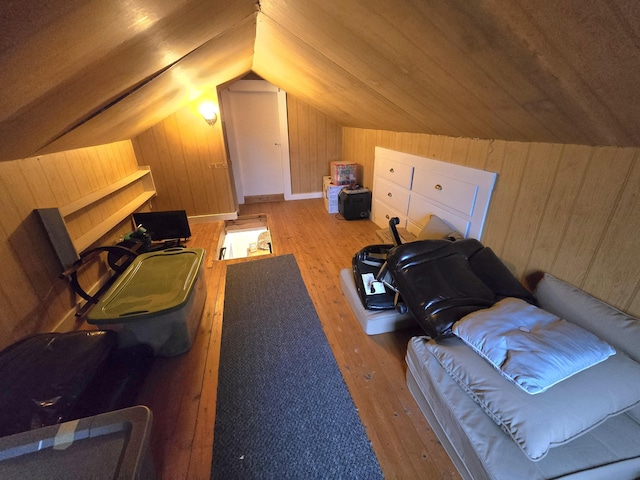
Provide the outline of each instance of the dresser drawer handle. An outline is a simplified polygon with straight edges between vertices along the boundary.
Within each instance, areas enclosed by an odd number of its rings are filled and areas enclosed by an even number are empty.
[[[389,171],[390,173],[394,173],[394,168],[390,168]]]
[[[440,184],[436,184],[435,187],[436,190],[442,190],[442,186]]]
[[[386,219],[390,219],[390,217],[388,214],[386,215],[385,216]]]
[[[392,193],[390,191],[389,193],[388,191],[387,196],[391,198],[392,197]]]

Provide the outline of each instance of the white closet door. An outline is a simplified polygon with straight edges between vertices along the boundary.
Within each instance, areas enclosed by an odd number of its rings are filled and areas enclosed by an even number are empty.
[[[230,87],[224,94],[227,133],[238,202],[244,204],[244,197],[249,196],[284,194],[285,198],[290,194],[290,180],[288,149],[286,134],[286,125],[282,127],[281,103],[280,96],[285,94],[267,82],[257,81],[240,81]]]

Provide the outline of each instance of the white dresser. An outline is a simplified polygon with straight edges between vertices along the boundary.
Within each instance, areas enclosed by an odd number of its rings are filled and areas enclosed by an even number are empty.
[[[376,146],[375,155],[372,215],[373,221],[382,228],[387,228],[390,217],[398,217],[400,221],[398,226],[415,235],[420,232],[432,214],[437,215],[459,231],[465,238],[470,237],[480,239],[497,173],[462,166],[383,148]]]

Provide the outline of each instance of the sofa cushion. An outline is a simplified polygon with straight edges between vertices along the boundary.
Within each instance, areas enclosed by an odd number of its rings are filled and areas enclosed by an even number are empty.
[[[640,365],[620,351],[606,360],[578,373],[537,395],[530,395],[502,376],[487,362],[483,360],[459,338],[453,336],[427,342],[427,347],[445,370],[517,444],[524,454],[534,461],[544,458],[550,448],[564,444],[589,431],[609,418],[640,404]]]

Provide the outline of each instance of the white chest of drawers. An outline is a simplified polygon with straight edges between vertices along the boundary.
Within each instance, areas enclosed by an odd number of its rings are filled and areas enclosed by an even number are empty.
[[[387,228],[390,217],[398,217],[400,221],[399,226],[416,235],[420,232],[433,213],[449,223],[465,237],[480,238],[487,212],[491,195],[497,174],[490,172],[462,166],[382,148],[376,146],[375,157],[372,217],[374,222],[382,228]]]

